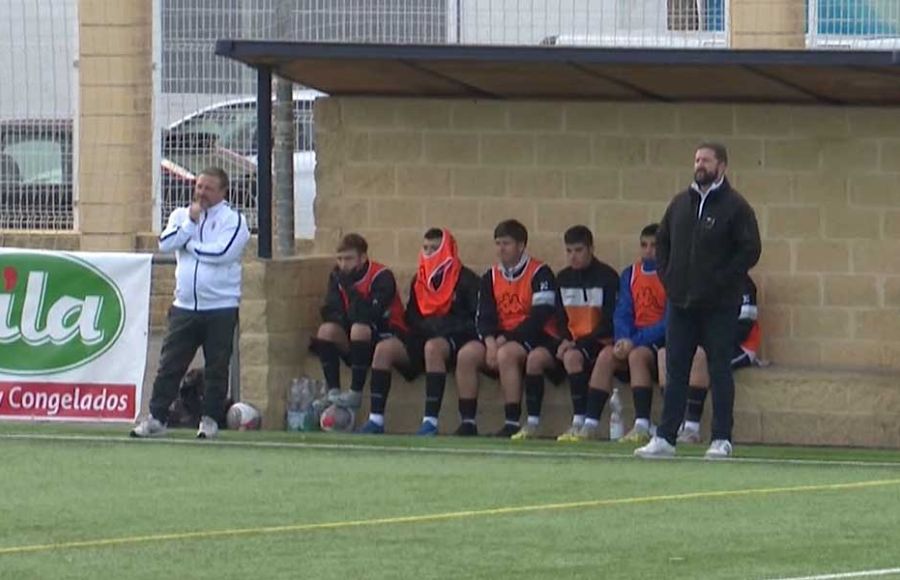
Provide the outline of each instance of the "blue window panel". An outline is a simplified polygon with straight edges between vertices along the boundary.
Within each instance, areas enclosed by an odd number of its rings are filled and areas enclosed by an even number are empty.
[[[900,29],[900,12],[897,5],[897,0],[818,0],[818,33],[834,35],[886,35],[897,34]]]
[[[704,0],[704,6],[705,6],[702,29],[709,31],[725,31],[725,0]]]

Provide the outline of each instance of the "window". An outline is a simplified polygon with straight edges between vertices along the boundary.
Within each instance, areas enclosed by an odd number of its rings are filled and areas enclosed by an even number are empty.
[[[816,30],[817,34],[834,35],[859,36],[897,35],[900,31],[900,3],[895,0],[818,0]]]
[[[57,141],[40,139],[26,139],[9,144],[1,152],[13,160],[18,168],[18,182],[27,185],[59,185],[70,182],[64,170],[62,144]]]
[[[723,32],[725,28],[725,0],[667,0],[667,26],[669,31],[700,31]]]

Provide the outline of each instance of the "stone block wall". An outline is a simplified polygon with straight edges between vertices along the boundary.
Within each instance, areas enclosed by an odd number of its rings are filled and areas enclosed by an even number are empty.
[[[422,232],[429,226],[446,226],[455,231],[465,263],[480,271],[493,260],[492,229],[498,220],[517,217],[530,229],[529,251],[557,268],[563,265],[562,233],[568,226],[583,222],[594,230],[598,256],[620,270],[637,257],[639,228],[660,219],[671,196],[690,182],[694,147],[704,139],[717,139],[730,147],[730,179],[755,207],[764,241],[762,260],[753,273],[759,286],[765,355],[779,364],[867,369],[900,369],[900,115],[892,109],[782,106],[520,102],[331,98],[316,102],[317,154],[316,251],[331,252],[342,234],[356,230],[368,238],[372,257],[393,266],[405,291],[414,270]]]
[[[320,322],[319,311],[328,273],[333,264],[331,258],[294,258],[270,260],[248,258],[244,260],[243,295],[240,316],[240,367],[241,397],[262,409],[264,426],[273,429],[284,428],[286,392],[292,378],[315,370],[306,366],[316,360],[305,356],[309,340]]]

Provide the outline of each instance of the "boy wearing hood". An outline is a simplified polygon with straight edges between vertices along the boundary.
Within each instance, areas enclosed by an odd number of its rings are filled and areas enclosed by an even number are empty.
[[[380,342],[375,348],[371,376],[371,412],[368,420],[360,432],[378,435],[384,432],[384,413],[391,384],[391,369],[397,369],[408,381],[416,377],[424,366],[426,374],[426,397],[424,417],[417,434],[424,436],[432,436],[438,434],[438,418],[446,383],[448,368],[456,362],[460,353],[469,343],[478,342],[475,326],[479,281],[476,274],[464,266],[459,258],[456,241],[449,230],[432,228],[425,232],[416,275],[412,281],[406,311],[407,334],[404,341],[399,337],[392,337]],[[464,385],[477,380],[478,364],[457,364],[456,381]],[[457,434],[469,434],[470,426],[461,426]],[[464,405],[461,400],[460,412],[464,415]]]

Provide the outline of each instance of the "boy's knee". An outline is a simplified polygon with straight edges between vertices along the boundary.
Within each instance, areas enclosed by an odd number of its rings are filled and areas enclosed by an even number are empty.
[[[571,374],[573,373],[582,372],[584,369],[585,360],[583,355],[580,351],[570,350],[563,355],[563,364],[567,373]]]

